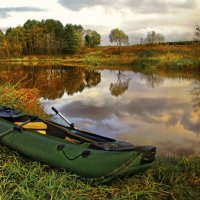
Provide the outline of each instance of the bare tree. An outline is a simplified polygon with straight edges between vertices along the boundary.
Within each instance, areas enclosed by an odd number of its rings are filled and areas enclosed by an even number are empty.
[[[194,36],[195,34],[194,39],[196,41],[200,41],[200,25],[197,24],[195,28],[195,31]]]
[[[161,33],[157,33],[154,31],[151,32],[148,32],[146,37],[144,41],[144,42],[148,44],[152,44],[163,43],[165,40],[164,34],[163,36]]]

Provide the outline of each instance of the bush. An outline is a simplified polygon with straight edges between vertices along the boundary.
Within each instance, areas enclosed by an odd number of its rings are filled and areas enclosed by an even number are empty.
[[[145,68],[148,67],[156,66],[160,63],[159,59],[151,58],[148,59],[144,58],[138,58],[140,59],[136,59],[132,62],[132,66],[137,67]]]
[[[28,88],[21,88],[17,85],[14,86],[9,83],[6,84],[0,87],[0,107],[9,107],[15,109],[19,111],[23,111],[28,114],[35,115],[37,115],[41,117],[44,117],[45,115],[41,107],[40,106],[38,99],[39,99],[39,92],[37,88],[30,89]]]
[[[88,65],[97,66],[99,64],[98,59],[97,57],[93,56],[86,56],[83,61],[84,63],[84,64]]]
[[[138,56],[142,58],[146,58],[151,57],[155,54],[154,53],[152,50],[141,50],[143,51],[139,51]]]
[[[200,64],[199,61],[192,59],[184,58],[186,59],[175,59],[168,62],[167,61],[167,65],[168,69],[179,70],[183,70],[195,68],[200,68]]]

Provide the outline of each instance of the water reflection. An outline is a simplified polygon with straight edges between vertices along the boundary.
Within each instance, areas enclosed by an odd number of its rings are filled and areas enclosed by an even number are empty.
[[[7,66],[0,66],[1,68],[0,84],[11,82],[15,84],[21,82],[23,86],[29,88],[38,87],[41,97],[49,99],[53,99],[60,98],[66,93],[69,95],[73,95],[74,93],[81,92],[86,88],[90,88],[97,85],[101,80],[101,74],[97,71],[91,70],[87,70],[83,68],[77,67],[69,67],[65,68],[60,66],[41,67],[37,66],[14,66],[11,65]]]
[[[112,95],[117,96],[121,95],[128,89],[129,83],[131,79],[132,78],[128,77],[119,70],[117,76],[117,82],[115,83],[111,82],[110,86],[110,90]]]
[[[153,73],[148,73],[148,75],[141,74],[141,79],[142,79],[146,80],[147,84],[152,88],[158,87],[158,86],[162,85],[162,84],[164,80],[164,78],[157,74]]]
[[[104,135],[113,137],[140,145],[148,144],[157,146],[159,154],[168,154],[187,155],[200,152],[200,140],[199,136],[200,124],[200,118],[193,110],[191,101],[190,90],[193,85],[193,79],[173,78],[166,78],[162,77],[158,84],[154,84],[154,88],[149,82],[155,81],[144,74],[127,71],[123,72],[127,77],[131,77],[128,90],[122,95],[117,96],[110,93],[110,83],[113,83],[116,79],[116,74],[109,70],[105,70],[101,72],[102,81],[96,87],[73,96],[64,95],[61,99],[53,102],[49,101],[43,102],[45,106],[50,108],[53,105],[59,108],[66,116],[70,116],[71,120],[76,123],[78,127]]]
[[[50,109],[53,105],[64,114],[70,118],[79,128],[133,143],[133,144],[144,145],[148,144],[157,146],[158,154],[177,154],[179,155],[196,153],[200,153],[200,116],[198,113],[200,106],[199,95],[200,97],[200,82],[195,73],[194,77],[190,74],[182,76],[165,72],[147,74],[136,72],[132,70],[91,70],[82,68],[53,66],[44,68],[38,67],[15,67],[1,68],[0,82],[3,83],[12,78],[12,81],[16,83],[23,78],[23,82],[29,87],[37,86],[40,90],[41,98],[41,102],[47,112],[54,114]],[[55,120],[63,123],[57,116]]]
[[[200,81],[197,80],[193,82],[193,84],[192,88],[190,92],[192,99],[192,103],[194,112],[197,113],[200,117]]]

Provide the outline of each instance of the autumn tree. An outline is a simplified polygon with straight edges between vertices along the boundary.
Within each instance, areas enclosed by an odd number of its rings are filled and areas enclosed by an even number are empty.
[[[0,29],[0,53],[2,49],[2,47],[1,49],[3,42],[4,38],[4,34]]]
[[[15,27],[17,28],[8,28],[5,34],[5,38],[7,42],[12,48],[10,50],[10,54],[14,56],[21,56],[23,53],[24,37],[24,31],[23,27],[19,26]]]
[[[78,35],[74,26],[75,25],[69,24],[68,24],[64,27],[63,38],[63,53],[66,53],[71,54],[76,53],[76,52],[78,49]]]
[[[123,44],[128,44],[129,39],[128,37],[123,31],[116,28],[116,29],[111,30],[110,35],[109,33],[109,38],[111,43],[116,42],[118,46],[121,46]]]
[[[0,55],[1,57],[5,57],[4,46],[4,41],[5,39],[4,34],[0,29]]]
[[[98,46],[100,44],[101,38],[100,33],[99,35],[96,31],[88,29],[89,30],[84,31],[86,32],[85,39],[85,46],[88,47],[92,48]]]
[[[0,42],[2,42],[4,37],[4,32],[3,34],[2,30],[0,30]]]
[[[26,54],[35,54],[46,53],[45,50],[45,31],[44,27],[40,21],[34,20],[28,20],[24,23],[23,27],[25,28],[25,32],[26,50]]]
[[[84,36],[85,32],[84,28],[80,25],[73,25],[77,35],[77,39],[78,49],[79,51],[84,45]]]
[[[46,46],[48,54],[57,54],[61,53],[62,47],[62,41],[63,31],[63,27],[62,23],[58,20],[50,19],[46,19],[48,20],[42,20],[42,24],[45,30],[45,34]]]

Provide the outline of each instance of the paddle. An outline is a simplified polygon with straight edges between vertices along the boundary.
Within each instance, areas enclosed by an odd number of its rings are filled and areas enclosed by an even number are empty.
[[[83,140],[84,141],[92,143],[95,142],[94,140],[81,136],[75,133],[70,132],[70,130],[68,130],[68,128],[61,125],[57,125],[54,123],[50,121],[48,121],[48,124],[50,124],[54,126],[55,127],[61,128],[61,129],[65,130],[67,134],[79,139]]]
[[[84,141],[89,142],[95,145],[96,143],[96,141],[92,139],[90,139],[86,137],[70,132],[67,128],[61,127],[64,129],[65,129],[66,132],[70,135],[83,140]],[[77,131],[77,129],[74,125],[73,123],[72,123],[67,119],[60,113],[59,112],[56,108],[52,107],[52,110],[57,114],[66,122],[69,124],[71,129],[76,129]]]
[[[59,112],[56,108],[52,107],[52,110],[57,114],[66,122],[70,125],[70,128],[74,129],[78,129],[73,125],[75,124],[72,123],[67,119],[60,113]]]
[[[30,122],[35,120],[36,119],[38,118],[34,116],[32,117],[26,121],[22,123],[19,125],[17,125],[10,129],[6,131],[1,134],[0,133],[0,138],[12,132],[12,131],[19,130],[17,131],[21,130],[22,127],[27,124],[30,123]]]
[[[67,128],[63,127],[61,128],[63,129],[70,135],[80,139],[84,141],[89,142],[91,143],[90,148],[93,148],[101,150],[114,151],[114,150],[123,151],[131,150],[135,149],[135,146],[131,144],[124,142],[119,141],[117,142],[113,139],[107,138],[107,141],[97,141],[93,139],[82,136],[75,133],[70,132]],[[72,129],[77,129],[77,128],[73,126],[75,125],[68,120],[53,107],[52,106],[52,110],[53,110],[65,121],[69,124]],[[56,126],[53,124],[52,124],[52,125]],[[60,148],[59,146],[58,149]],[[48,123],[50,123],[49,121]]]

